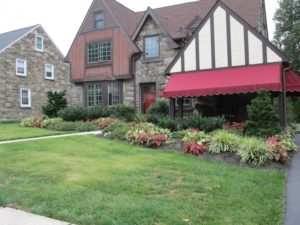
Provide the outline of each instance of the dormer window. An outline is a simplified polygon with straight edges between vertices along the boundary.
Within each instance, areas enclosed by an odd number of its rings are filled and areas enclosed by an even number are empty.
[[[103,12],[96,12],[95,15],[95,29],[104,29],[104,16]]]
[[[158,58],[160,55],[160,39],[159,35],[154,35],[156,36],[148,36],[144,38],[144,57],[147,58]]]
[[[35,50],[38,51],[43,52],[44,48],[43,41],[43,37],[39,35],[36,35],[35,40]]]

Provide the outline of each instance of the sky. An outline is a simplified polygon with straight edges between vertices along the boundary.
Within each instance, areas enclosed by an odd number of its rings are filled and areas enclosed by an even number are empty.
[[[66,55],[83,20],[93,0],[5,0],[0,0],[0,33],[2,33],[17,29],[34,25],[41,24],[51,38],[63,53]],[[116,0],[134,11],[144,11],[149,6],[154,8],[170,5],[193,1],[191,0]],[[275,27],[273,20],[274,13],[278,6],[277,0],[265,0],[266,5],[269,33],[269,38],[272,40]]]

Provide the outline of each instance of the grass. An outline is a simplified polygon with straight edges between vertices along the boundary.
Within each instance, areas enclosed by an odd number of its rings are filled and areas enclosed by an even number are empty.
[[[98,138],[94,136],[83,136],[30,142],[0,145],[0,206],[9,206],[23,209],[35,213],[81,225],[198,225],[202,224],[213,225],[283,225],[285,194],[285,172],[280,170],[272,170],[252,169],[229,165],[185,155],[179,152],[166,152],[133,147],[125,143]]]
[[[55,131],[44,129],[29,128],[25,128],[20,126],[19,123],[0,123],[0,141],[9,140],[21,139],[26,138],[37,137],[53,135],[62,134],[65,133],[60,131]]]

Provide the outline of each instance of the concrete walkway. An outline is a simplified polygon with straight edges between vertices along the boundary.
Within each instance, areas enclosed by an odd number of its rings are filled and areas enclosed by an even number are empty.
[[[71,225],[70,223],[64,222],[63,222],[45,217],[36,215],[19,210],[14,209],[10,208],[0,208],[0,224],[3,225]]]
[[[292,165],[290,169],[288,174],[287,193],[287,205],[286,218],[285,225],[300,225],[300,150],[295,156],[293,160]],[[295,140],[297,145],[300,147],[300,134],[298,134]]]
[[[98,135],[102,134],[102,131],[93,131],[91,132],[87,132],[75,133],[59,135],[46,136],[42,137],[29,138],[23,139],[12,140],[4,141],[0,141],[0,145],[3,144],[15,143],[22,142],[33,141],[37,140],[50,139],[59,138],[75,136],[89,135],[91,134]]]

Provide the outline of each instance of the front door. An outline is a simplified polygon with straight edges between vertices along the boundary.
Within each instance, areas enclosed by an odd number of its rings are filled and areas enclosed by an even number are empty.
[[[152,83],[148,84],[142,84],[141,87],[141,100],[142,112],[146,114],[149,108],[156,100],[156,85],[155,83]]]

